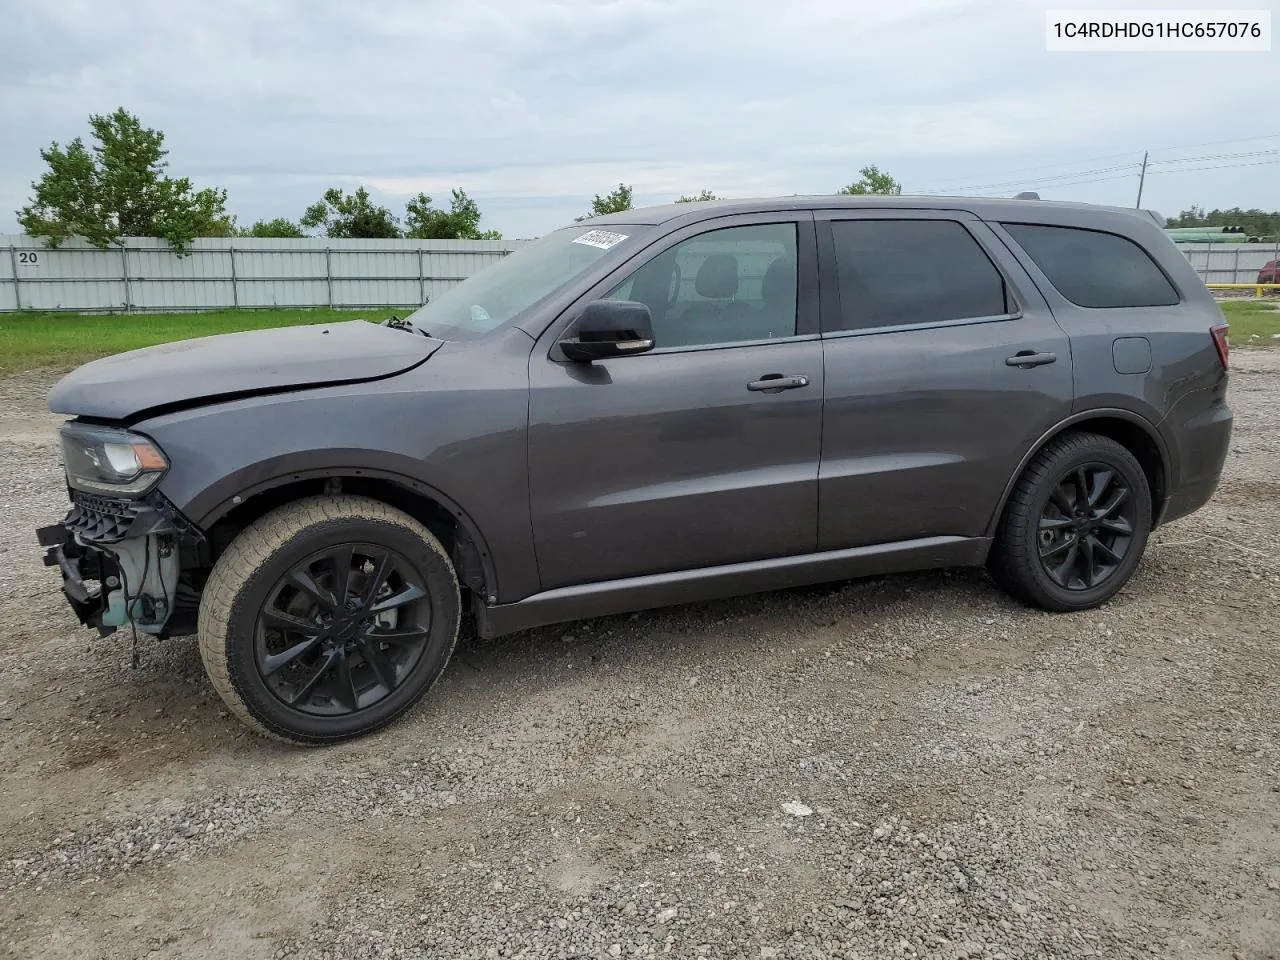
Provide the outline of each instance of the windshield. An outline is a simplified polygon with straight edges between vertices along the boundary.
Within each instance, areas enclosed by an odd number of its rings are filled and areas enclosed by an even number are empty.
[[[408,317],[411,322],[428,335],[442,339],[460,340],[475,339],[507,325],[521,312],[579,275],[611,249],[649,231],[652,227],[610,224],[608,229],[577,227],[561,229],[522,246],[501,260],[435,297]]]

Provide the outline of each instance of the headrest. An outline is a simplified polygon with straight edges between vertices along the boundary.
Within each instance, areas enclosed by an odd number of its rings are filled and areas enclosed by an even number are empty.
[[[794,264],[788,257],[782,256],[775,259],[770,263],[762,279],[761,298],[764,303],[776,306],[795,305],[796,273]]]
[[[738,267],[737,258],[731,254],[714,254],[706,258],[699,268],[695,281],[695,291],[702,297],[714,299],[728,299],[736,295],[738,288]]]

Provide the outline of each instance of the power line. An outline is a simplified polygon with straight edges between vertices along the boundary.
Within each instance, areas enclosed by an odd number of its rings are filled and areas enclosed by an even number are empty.
[[[1257,161],[1245,163],[1219,165],[1195,167],[1191,167],[1169,170],[1156,171],[1161,174],[1189,172],[1193,172],[1205,170],[1210,170],[1231,169],[1264,165],[1272,165],[1280,163],[1280,159],[1272,159],[1274,160]]]
[[[1039,186],[1043,188],[1061,187],[1123,179],[1138,173],[1139,162],[1039,178],[972,185],[948,190],[943,192],[959,192],[973,190]],[[1266,150],[1202,156],[1149,162],[1148,168],[1161,164],[1161,169],[1148,171],[1153,174],[1237,168],[1280,162],[1277,160],[1204,166],[1203,161],[1210,160],[1279,155],[1280,150]],[[1131,172],[1115,176],[1096,177],[1092,175],[1112,173],[1119,170],[1131,170]],[[1197,163],[1202,165],[1169,168],[1168,164]]]
[[[1149,152],[1164,152],[1169,150],[1188,149],[1204,146],[1210,146],[1234,143],[1252,142],[1262,140],[1280,138],[1280,133],[1275,134],[1252,137],[1213,141],[1168,147],[1154,148]]]
[[[1042,189],[1064,188],[1097,183],[1130,180],[1139,173],[1136,163],[1135,169],[1126,173],[1080,179],[1068,179],[1042,185]],[[1172,173],[1193,172],[1203,170],[1231,169],[1251,166],[1280,164],[1280,158],[1275,160],[1259,161],[1244,163],[1152,170],[1148,169],[1148,176],[1153,176]],[[1031,185],[1032,181],[1015,182],[1015,184]],[[980,189],[976,187],[969,189]]]
[[[985,189],[1042,184],[1046,184],[1057,180],[1070,179],[1082,176],[1105,173],[1136,167],[1138,160],[1129,163],[1094,169],[1077,171],[1045,177],[969,185],[961,187],[946,188],[946,192],[981,189]]]
[[[1165,160],[1151,161],[1151,165],[1165,165],[1208,160],[1231,159],[1280,154],[1280,149],[1272,149],[1272,150],[1252,151],[1210,155],[1203,155],[1196,157],[1177,158]]]
[[[1135,167],[1141,162],[1137,155],[1140,151],[1134,150],[1122,153],[1112,154],[1072,161],[1066,161],[993,171],[993,175],[999,175],[1030,171],[1051,170],[1057,168],[1125,157],[1133,157],[1132,163]],[[1209,146],[1237,143],[1247,143],[1280,138],[1280,133],[1252,137],[1228,139],[1153,148],[1149,153],[1155,153]],[[945,184],[974,179],[974,177],[955,177],[941,180],[942,187],[917,192],[921,194],[957,192],[967,190],[1022,185],[1033,181],[1009,181],[1000,183],[948,188]],[[1092,174],[1101,170],[1080,170],[1057,175],[1061,177],[1074,177]],[[1172,158],[1167,160],[1152,160],[1149,165],[1176,163],[1199,158]],[[1224,155],[1220,158],[1249,155],[1242,153]],[[1119,168],[1104,168],[1108,170]]]
[[[1031,165],[1026,167],[998,170],[986,175],[1001,175],[1034,170],[1054,169],[1055,167],[1070,166],[1122,157],[1135,156],[1138,151],[1125,151],[1127,152],[1082,159],[1074,161],[1066,161],[1055,163]],[[939,181],[943,183],[970,180],[983,174],[977,174],[972,176],[954,177]]]
[[[1274,160],[1258,161],[1242,163],[1168,169],[1163,169],[1154,171],[1148,170],[1148,176],[1225,169],[1232,169],[1262,165],[1271,165],[1280,163],[1280,158]],[[1071,186],[1089,183],[1127,179],[1135,174],[1086,179],[1065,183],[1054,184],[1054,186]]]
[[[1046,189],[1075,186],[1079,185],[1120,180],[1130,180],[1139,174],[1135,164],[1135,169],[1131,172],[1124,174],[1078,180],[1062,183],[1057,183],[1049,185]]]

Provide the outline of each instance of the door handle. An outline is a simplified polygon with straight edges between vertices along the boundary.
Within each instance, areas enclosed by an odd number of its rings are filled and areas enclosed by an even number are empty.
[[[1026,350],[1019,351],[1016,355],[1006,358],[1005,365],[1027,369],[1038,366],[1054,363],[1057,358],[1054,352],[1037,352]]]
[[[793,389],[807,386],[809,382],[808,377],[803,375],[785,375],[773,373],[763,375],[760,379],[747,383],[747,389],[753,391],[774,393],[789,389]]]

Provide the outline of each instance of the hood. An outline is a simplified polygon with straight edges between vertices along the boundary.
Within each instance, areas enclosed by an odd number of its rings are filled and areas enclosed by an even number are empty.
[[[410,332],[359,320],[335,323],[287,327],[197,338],[136,350],[93,361],[73,371],[56,384],[49,396],[49,408],[54,413],[124,421],[159,408],[173,409],[238,396],[279,392],[292,389],[375,380],[403,372],[425,361],[444,342]]]

